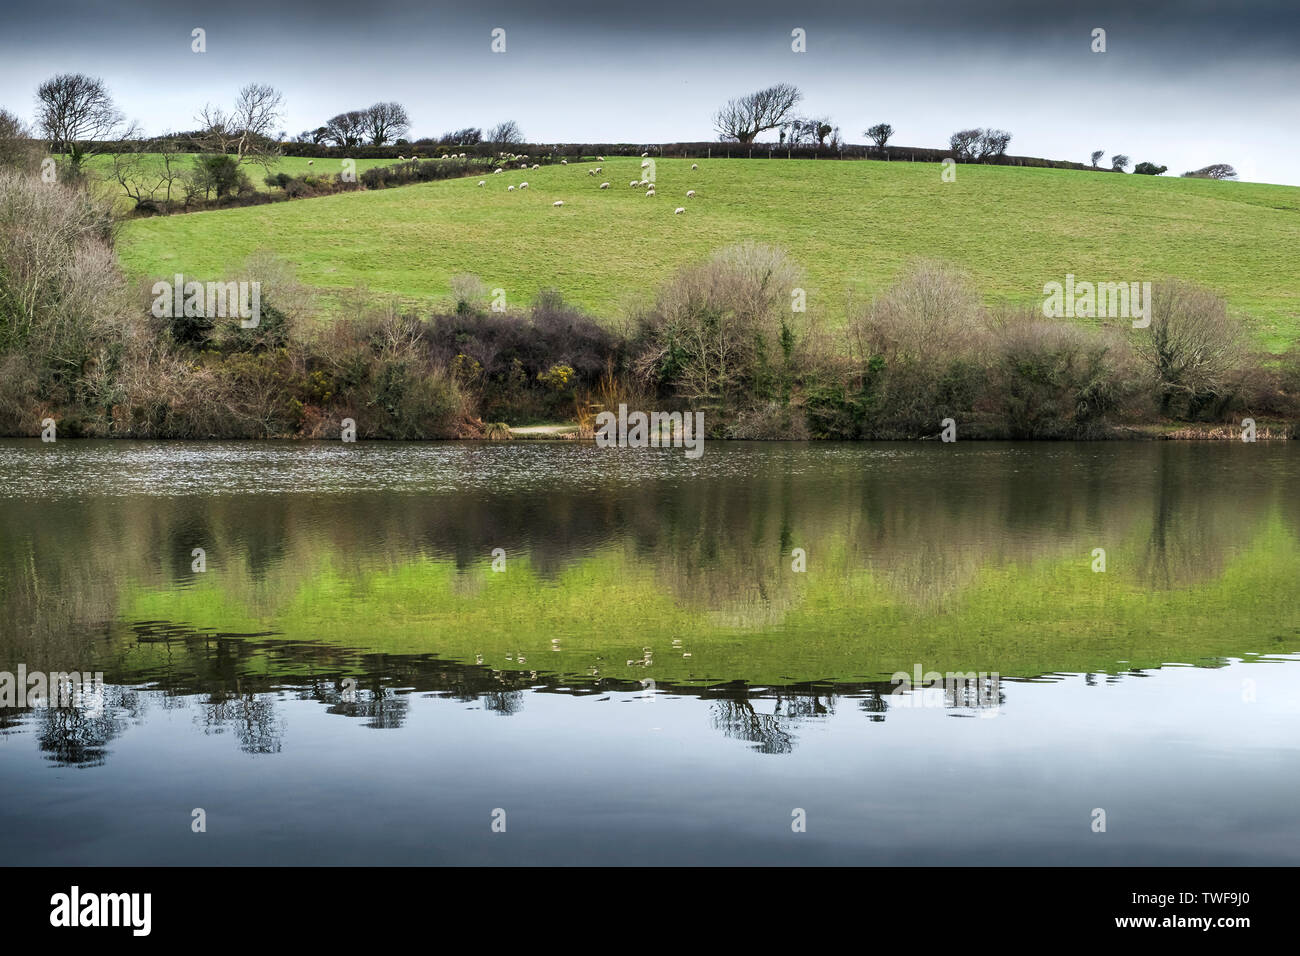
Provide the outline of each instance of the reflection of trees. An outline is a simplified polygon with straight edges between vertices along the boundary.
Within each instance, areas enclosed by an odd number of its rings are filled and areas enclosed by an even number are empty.
[[[794,739],[784,727],[780,713],[765,714],[759,713],[748,698],[736,697],[716,700],[711,704],[711,723],[714,728],[722,731],[725,736],[753,744],[755,750],[767,754],[783,754],[793,751]]]
[[[276,713],[274,695],[250,692],[235,694],[217,693],[198,703],[195,721],[205,734],[233,733],[238,740],[242,751],[251,754],[271,754],[280,753],[285,726]]]
[[[137,692],[119,687],[105,686],[102,707],[40,707],[28,712],[36,715],[38,748],[59,766],[89,767],[102,765],[106,761],[109,743],[125,730],[132,719],[141,719],[146,709],[145,702]]]

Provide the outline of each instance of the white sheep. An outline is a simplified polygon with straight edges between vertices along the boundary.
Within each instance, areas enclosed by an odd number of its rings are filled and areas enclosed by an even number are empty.
[[[515,191],[516,187],[513,185],[509,185],[508,187],[508,191]]]
[[[485,186],[485,180],[479,180],[477,184],[478,187],[482,187]]]
[[[397,157],[399,161],[404,161],[405,159],[405,157],[400,155]]]
[[[597,173],[596,172],[595,170],[588,170],[588,174],[589,176],[593,176]]]
[[[526,163],[521,163],[520,166],[521,169],[526,169],[528,168],[528,164]]]
[[[498,174],[503,172],[503,168],[499,167],[493,170],[493,174]]]
[[[656,194],[653,187],[646,191],[645,195],[648,197],[654,196]]]
[[[307,165],[311,166],[314,165],[314,160],[309,160]]]
[[[691,166],[692,171],[693,170],[698,170],[699,167],[697,163],[693,163]]]
[[[644,169],[649,167],[652,164],[648,161],[645,161],[640,164],[640,168]]]
[[[640,181],[634,180],[629,182],[629,186],[634,188],[641,185]]]
[[[611,183],[605,182],[601,184],[600,184],[599,188],[603,190],[609,188]]]
[[[696,194],[695,190],[688,190],[686,193],[687,198],[694,198]]]
[[[602,156],[598,156],[596,157],[598,162],[604,162],[604,157]]]
[[[534,169],[538,169],[540,168],[540,164],[533,164],[531,168]]]
[[[599,167],[595,168],[594,173],[598,174],[602,172],[602,167]]]
[[[567,160],[562,159],[561,161],[561,165],[567,165]]]
[[[522,189],[527,189],[529,186],[528,182],[522,182],[519,188]]]
[[[558,200],[553,203],[554,208],[555,207],[560,207],[564,205],[564,203],[562,200]]]
[[[685,210],[684,206],[676,208],[674,213],[675,215],[680,214],[684,214]]]

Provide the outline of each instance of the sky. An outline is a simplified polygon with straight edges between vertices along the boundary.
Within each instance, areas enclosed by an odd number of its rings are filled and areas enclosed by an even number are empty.
[[[1171,175],[1219,161],[1234,165],[1243,180],[1300,185],[1300,1],[1146,2],[875,0],[573,2],[569,0],[387,1],[377,5],[351,0],[194,2],[190,0],[69,0],[58,5],[10,4],[0,23],[0,105],[31,121],[36,85],[57,72],[82,72],[103,77],[123,112],[150,133],[192,128],[203,104],[231,105],[240,86],[253,81],[274,84],[286,97],[282,129],[291,135],[323,124],[331,115],[382,100],[401,101],[412,115],[412,138],[514,118],[530,142],[650,143],[717,139],[711,116],[724,101],[779,81],[803,89],[802,113],[829,116],[848,142],[865,143],[864,129],[880,121],[893,124],[898,145],[944,147],[953,130],[985,125],[1013,132],[1009,153],[1085,162],[1094,148],[1168,166]],[[191,51],[193,29],[206,30],[206,53]],[[806,31],[806,52],[793,52],[791,31]],[[505,52],[492,52],[492,30],[505,30]],[[1105,29],[1106,52],[1092,52],[1095,28]]]

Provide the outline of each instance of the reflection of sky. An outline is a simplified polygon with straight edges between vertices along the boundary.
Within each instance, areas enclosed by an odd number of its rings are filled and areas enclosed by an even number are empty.
[[[713,140],[711,113],[727,99],[784,80],[804,88],[806,113],[832,117],[850,142],[862,142],[868,125],[891,121],[902,145],[941,147],[954,129],[989,125],[1013,131],[1012,153],[1084,162],[1093,148],[1169,166],[1173,175],[1214,162],[1232,162],[1246,179],[1295,184],[1300,77],[1296,52],[1300,13],[1291,0],[1238,0],[1231,4],[1098,0],[1083,6],[1012,0],[972,3],[962,0],[811,0],[795,5],[775,0],[702,4],[663,0],[647,5],[565,1],[489,0],[469,5],[437,0],[394,0],[379,7],[342,0],[200,3],[189,0],[137,0],[126,6],[90,0],[69,0],[56,19],[40,4],[9,4],[0,38],[0,89],[8,107],[31,119],[35,86],[59,70],[101,74],[127,113],[153,133],[191,127],[204,102],[226,102],[249,80],[276,84],[287,96],[283,129],[292,134],[316,127],[338,112],[394,98],[408,105],[417,137],[514,118],[533,142],[661,142]],[[789,35],[795,26],[807,30],[807,53],[792,54]],[[490,31],[507,29],[507,53],[490,53]],[[208,53],[191,53],[191,30],[206,28]],[[1091,53],[1092,29],[1107,29],[1107,53]]]
[[[854,697],[840,697],[826,715],[784,724],[795,744],[781,754],[764,754],[710,726],[710,700],[619,692],[589,698],[527,692],[508,718],[486,712],[482,703],[412,695],[400,730],[373,730],[314,701],[277,699],[283,745],[273,755],[243,753],[230,733],[202,734],[190,709],[152,708],[114,739],[104,764],[76,772],[55,769],[39,752],[26,723],[0,738],[0,829],[7,834],[7,859],[26,863],[75,864],[598,862],[607,863],[1300,864],[1300,820],[1293,797],[1300,783],[1300,747],[1293,732],[1300,712],[1291,659],[1210,669],[1173,667],[1087,686],[1079,675],[1036,683],[1002,682],[1004,703],[994,719],[955,719],[950,708],[891,708],[875,722]],[[190,809],[208,811],[208,833],[189,833]],[[497,806],[507,810],[507,834],[490,833],[490,813]],[[791,810],[807,810],[807,833],[790,832]],[[1107,810],[1107,833],[1091,832],[1091,811]],[[772,713],[773,699],[753,700],[758,714]],[[1253,681],[1254,703],[1244,701],[1245,680]]]

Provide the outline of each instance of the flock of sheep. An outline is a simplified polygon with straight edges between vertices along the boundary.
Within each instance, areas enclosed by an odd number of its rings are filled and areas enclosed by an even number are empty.
[[[629,181],[629,188],[646,188],[645,196],[650,197],[656,196],[655,184],[653,181],[642,178]],[[529,189],[529,183],[525,181],[517,185],[507,185],[507,192]],[[646,159],[649,153],[643,153],[641,167],[644,170],[651,167],[653,163]],[[603,167],[597,166],[588,170],[588,175],[593,177],[602,173]],[[539,169],[540,165],[535,163],[530,166],[526,161],[519,165],[519,169]],[[686,198],[694,198],[697,192],[693,189],[686,191]],[[677,207],[674,211],[675,216],[686,212],[685,207]],[[603,181],[598,188],[602,190],[609,189],[611,184]],[[557,200],[551,204],[555,207],[563,207],[564,200]],[[493,174],[500,174],[505,170],[502,166],[493,170]],[[477,187],[486,187],[486,180],[478,180]],[[692,163],[691,170],[699,170],[699,163]],[[595,161],[603,163],[605,158],[599,155]],[[562,159],[560,165],[568,166],[568,161]],[[510,160],[518,160],[520,156],[511,156]]]

